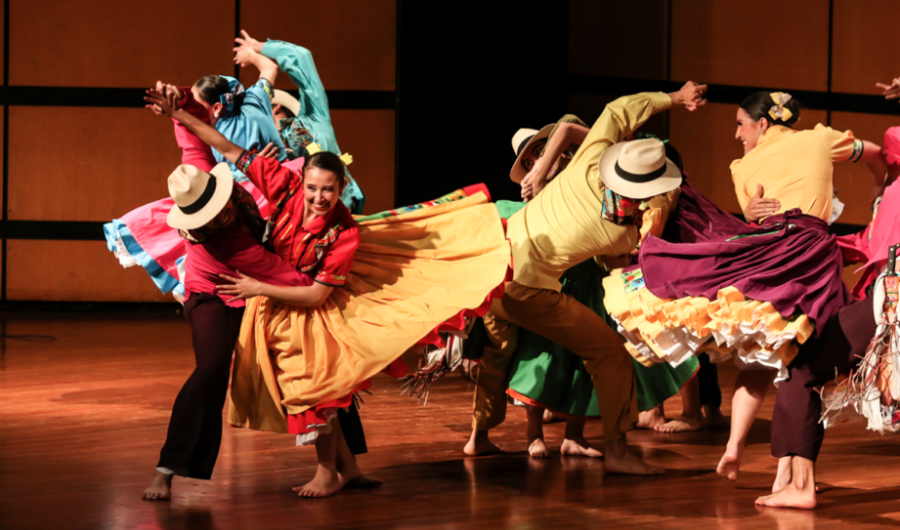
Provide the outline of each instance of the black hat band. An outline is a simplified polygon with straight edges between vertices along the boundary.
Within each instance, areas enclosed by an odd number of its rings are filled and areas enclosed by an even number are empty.
[[[521,156],[521,154],[525,148],[535,135],[531,135],[524,139],[520,144],[517,150],[517,157]]]
[[[207,205],[213,196],[216,189],[217,181],[216,177],[210,176],[205,189],[201,195],[192,204],[185,206],[179,206],[179,209],[185,214],[190,215],[199,211]]]
[[[662,175],[666,172],[667,166],[666,162],[658,169],[646,174],[638,174],[629,172],[621,168],[617,160],[615,167],[615,172],[624,180],[635,183],[645,183],[654,180]]]

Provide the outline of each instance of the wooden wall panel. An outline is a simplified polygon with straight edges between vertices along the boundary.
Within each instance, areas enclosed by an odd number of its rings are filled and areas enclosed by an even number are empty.
[[[10,111],[9,166],[9,220],[105,221],[117,217],[142,204],[168,196],[166,178],[180,162],[180,152],[174,138],[171,121],[143,109],[35,107],[12,107]]]
[[[889,82],[895,77],[900,76],[900,41],[896,37],[897,22],[900,18],[900,3],[893,0],[834,0],[833,56],[832,89],[837,92],[845,92],[869,94],[881,94],[880,90],[875,87],[876,82]]]
[[[312,52],[323,83],[328,90],[393,90],[395,86],[397,0],[345,0],[341,2],[299,2],[288,0],[241,0],[241,26],[253,37],[262,42],[269,38],[291,42],[307,48]],[[253,67],[242,71],[242,83],[254,82],[258,74]],[[289,79],[285,76],[276,83],[279,88],[294,88]]]
[[[644,79],[666,79],[667,72],[668,0],[648,0],[640,2],[598,2],[594,0],[569,0],[569,73]],[[620,53],[619,46],[628,48],[628,53]],[[636,23],[617,23],[620,21],[633,21]]]
[[[672,51],[671,75],[673,80],[693,80],[698,82],[750,86],[767,86],[786,89],[827,90],[829,0],[808,0],[801,2],[786,2],[782,0],[759,0],[752,2],[736,2],[716,0],[673,1]]]
[[[364,213],[369,214],[389,209],[394,207],[395,145],[395,114],[393,110],[332,110],[332,117],[336,135],[343,151],[352,154],[355,160],[349,169],[367,196]],[[421,168],[424,174],[428,173],[428,168]]]
[[[160,0],[151,4],[140,4],[118,0],[57,0],[51,3],[22,0],[10,0],[10,84],[32,86],[68,86],[143,87],[152,85],[157,79],[179,84],[190,84],[204,75],[216,73],[228,74],[234,71],[231,61],[235,11],[233,2],[214,0]]]
[[[7,299],[17,301],[111,301],[172,302],[171,296],[161,294],[141,267],[123,269],[113,255],[107,250],[105,242],[85,241],[48,241],[12,240],[7,242]]]
[[[835,165],[834,176],[834,185],[840,199],[845,205],[845,210],[837,222],[867,225],[872,219],[871,202],[874,197],[874,177],[864,163],[842,163]],[[882,145],[884,133],[889,127],[900,125],[900,117],[838,112],[833,112],[831,124],[834,128],[840,130],[853,130],[854,136]]]
[[[685,171],[693,177],[691,184],[722,209],[739,214],[741,210],[736,197],[729,167],[732,161],[743,156],[743,150],[739,141],[735,139],[737,105],[709,104],[693,113],[682,109],[674,109],[669,112],[671,143],[681,153],[685,167]],[[827,117],[824,111],[803,110],[798,129],[812,128],[818,123],[825,123]]]

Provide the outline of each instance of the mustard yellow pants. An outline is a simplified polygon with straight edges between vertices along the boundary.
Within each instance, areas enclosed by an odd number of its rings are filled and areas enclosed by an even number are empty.
[[[611,442],[621,439],[637,420],[637,398],[632,357],[626,352],[623,339],[598,315],[572,297],[553,290],[528,287],[513,281],[507,283],[503,297],[492,302],[490,312],[483,318],[491,344],[485,348],[474,399],[473,430],[487,430],[499,425],[505,418],[508,371],[520,326],[546,337],[582,357],[595,387],[604,429],[604,441]]]

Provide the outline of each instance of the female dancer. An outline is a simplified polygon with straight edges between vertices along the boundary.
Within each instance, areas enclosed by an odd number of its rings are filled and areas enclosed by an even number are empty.
[[[731,436],[717,471],[731,480],[736,480],[747,434],[772,379],[772,369],[778,371],[777,382],[786,379],[786,367],[797,353],[797,345],[818,334],[825,322],[849,301],[841,279],[842,263],[833,236],[827,235],[827,224],[832,212],[832,163],[863,160],[874,174],[885,174],[880,148],[873,143],[855,139],[850,131],[843,133],[821,125],[806,131],[794,131],[791,127],[799,118],[800,109],[789,94],[756,92],[738,107],[736,139],[743,143],[745,156],[731,165],[735,190],[750,226],[739,224],[690,188],[683,194],[676,217],[684,246],[650,237],[641,250],[641,270],[612,275],[607,281],[607,306],[628,333],[660,359],[674,359],[697,352],[712,335],[726,355],[737,349],[736,363],[741,366],[732,403]],[[624,307],[625,299],[636,301],[640,310]]]
[[[147,99],[162,112],[175,118],[239,166],[275,206],[267,226],[275,252],[315,280],[311,286],[289,289],[262,284],[245,275],[230,278],[235,283],[223,290],[237,298],[251,298],[238,343],[233,377],[229,418],[232,425],[297,434],[299,443],[316,443],[319,464],[314,480],[296,489],[302,497],[333,495],[347,483],[346,450],[340,427],[333,420],[335,409],[351,404],[355,391],[366,387],[368,379],[449,318],[463,310],[480,308],[489,294],[503,281],[509,262],[509,249],[496,209],[481,188],[465,189],[431,203],[353,220],[347,209],[337,199],[342,183],[343,169],[336,156],[321,152],[309,158],[302,177],[271,160],[237,146],[209,126],[182,111],[172,109],[164,97],[152,92]]]
[[[307,146],[314,141],[321,149],[340,155],[331,119],[326,92],[318,74],[311,52],[306,48],[282,41],[270,40],[264,44],[249,36],[248,32],[241,30],[243,37],[235,39],[239,46],[233,49],[243,58],[248,60],[256,54],[265,56],[276,62],[280,71],[288,75],[300,91],[303,104],[288,93],[276,89],[272,102],[272,113],[285,146],[288,159],[292,160],[308,156]],[[340,199],[354,214],[361,214],[365,201],[365,196],[349,172],[345,170],[346,183]]]

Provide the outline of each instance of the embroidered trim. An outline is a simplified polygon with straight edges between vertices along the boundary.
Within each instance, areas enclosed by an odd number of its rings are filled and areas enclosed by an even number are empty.
[[[335,287],[343,287],[345,284],[347,276],[345,275],[335,275],[330,273],[326,271],[320,271],[313,280],[324,285]]]

